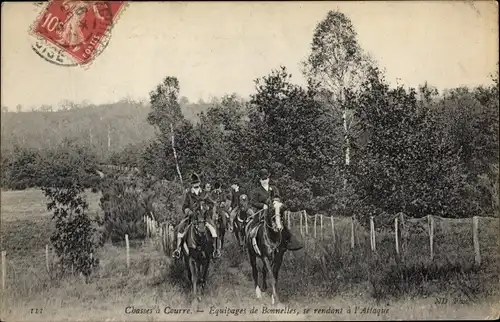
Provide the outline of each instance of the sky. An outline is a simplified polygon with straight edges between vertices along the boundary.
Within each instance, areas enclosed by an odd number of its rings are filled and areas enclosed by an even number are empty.
[[[372,56],[385,71],[386,78],[393,86],[397,83],[415,87],[426,81],[440,90],[461,86],[474,86],[491,83],[489,75],[495,71],[498,58],[498,5],[493,1],[460,2],[456,1],[419,1],[279,2],[131,2],[115,23],[109,44],[88,68],[57,66],[42,59],[31,50],[32,39],[28,32],[30,26],[40,13],[41,8],[32,3],[2,2],[1,20],[1,106],[8,106],[12,112],[19,103],[26,110],[45,104],[57,106],[62,100],[85,101],[97,104],[113,102],[126,97],[134,99],[147,99],[150,91],[167,76],[176,76],[180,83],[180,95],[195,101],[234,92],[244,97],[254,92],[254,79],[268,75],[273,70],[284,64],[292,75],[292,81],[299,84],[306,83],[300,71],[300,62],[307,58],[315,25],[324,18],[329,10],[338,10],[346,14],[352,21],[362,48]]]

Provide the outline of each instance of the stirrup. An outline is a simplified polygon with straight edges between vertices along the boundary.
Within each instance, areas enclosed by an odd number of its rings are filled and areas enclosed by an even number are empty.
[[[180,258],[180,249],[176,249],[176,251],[175,249],[172,255],[173,258],[178,258],[176,259]]]
[[[221,253],[220,250],[216,249],[217,250],[214,250],[213,256],[214,258],[218,258],[221,257]]]

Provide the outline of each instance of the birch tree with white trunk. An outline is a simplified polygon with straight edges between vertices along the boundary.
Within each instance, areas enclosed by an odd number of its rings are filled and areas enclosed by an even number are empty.
[[[342,114],[345,143],[345,165],[349,166],[351,162],[351,144],[350,140],[354,123],[354,113],[345,103],[346,91],[355,89],[359,86],[368,67],[374,64],[370,57],[364,53],[357,40],[357,34],[350,19],[344,14],[338,11],[329,11],[325,19],[318,23],[314,32],[309,55],[303,63],[303,72],[306,77],[315,81],[321,86],[320,92],[324,95],[320,98],[334,109],[341,110]]]

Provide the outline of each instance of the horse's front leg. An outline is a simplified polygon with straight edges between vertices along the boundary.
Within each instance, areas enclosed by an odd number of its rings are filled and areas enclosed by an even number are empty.
[[[198,296],[197,292],[198,274],[198,268],[195,260],[191,258],[189,261],[189,263],[191,274],[191,279],[193,291],[193,302],[194,302],[199,299]]]
[[[256,292],[256,296],[259,300],[261,297],[261,291],[258,285],[258,270],[256,260],[256,255],[252,253],[250,246],[251,247],[249,244],[248,255],[249,253],[249,259],[252,269],[252,274],[254,282],[255,292]]]
[[[262,271],[262,291],[266,292],[267,290],[267,271],[266,266],[262,257],[263,266]]]
[[[242,245],[242,247],[246,239],[246,234],[244,228],[245,227],[240,227],[240,228],[239,232]]]
[[[237,242],[240,247],[242,246],[242,244],[240,240],[238,229],[237,230],[236,226],[233,226],[233,231],[235,238]]]
[[[225,229],[225,227],[222,227],[221,229],[221,233],[220,237],[221,241],[219,242],[221,242],[221,246],[220,249],[222,250],[224,245]]]
[[[279,301],[276,290],[276,284],[273,272],[271,263],[268,257],[263,255],[262,259],[264,263],[264,267],[263,270],[267,270],[267,273],[269,273],[270,281],[272,290],[272,294],[271,298],[272,304],[278,303]]]
[[[273,262],[273,273],[276,285],[278,282],[278,276],[280,268],[282,263],[285,250],[279,249],[275,255]]]
[[[207,283],[208,274],[209,270],[210,262],[210,258],[206,258],[208,259],[204,260],[203,268],[202,279],[204,289]]]

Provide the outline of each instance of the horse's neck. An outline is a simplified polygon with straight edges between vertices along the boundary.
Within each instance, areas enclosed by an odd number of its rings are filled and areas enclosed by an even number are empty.
[[[271,220],[266,219],[263,226],[264,230],[264,235],[265,237],[270,243],[275,244],[279,242],[280,238],[280,232],[276,232],[271,229],[270,227],[272,224],[273,223],[269,221]]]

